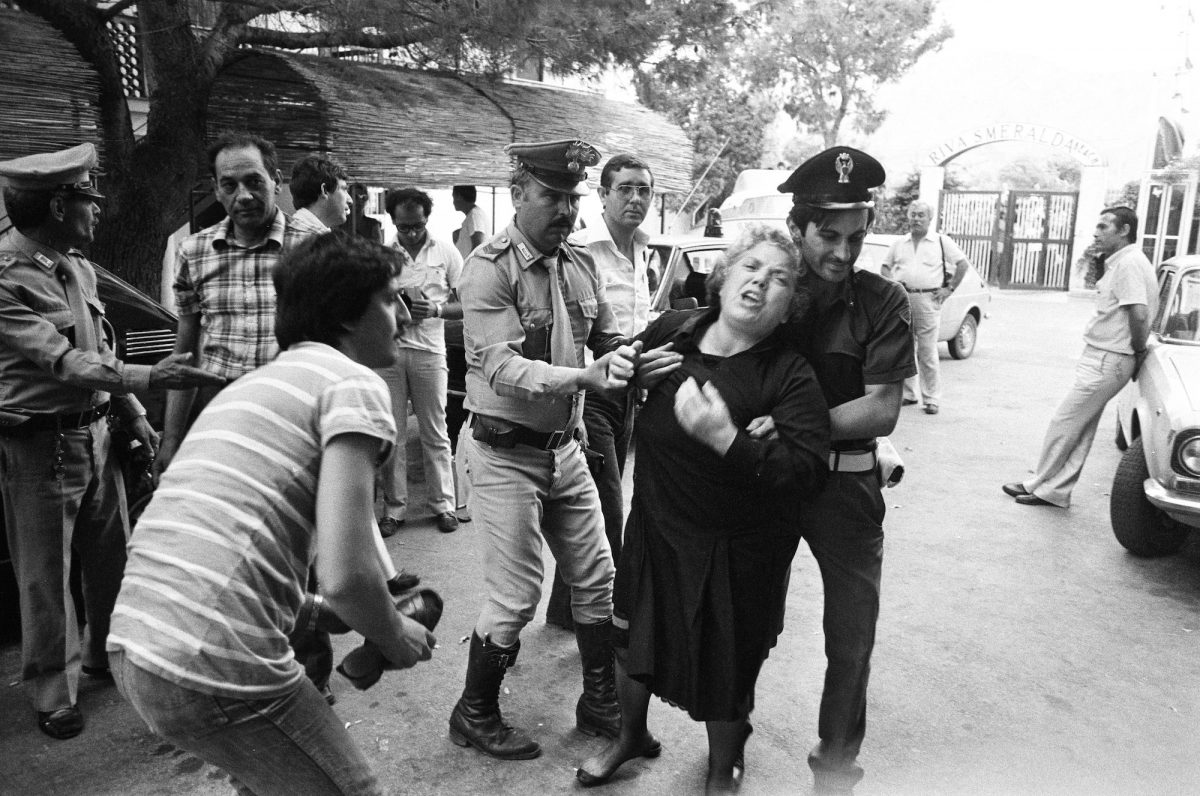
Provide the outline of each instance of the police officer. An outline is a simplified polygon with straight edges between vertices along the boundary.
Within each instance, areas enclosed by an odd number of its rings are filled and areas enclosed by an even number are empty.
[[[516,215],[505,231],[474,251],[466,263],[459,288],[463,308],[470,435],[464,437],[471,482],[470,510],[481,533],[483,573],[487,595],[472,635],[464,690],[450,718],[451,741],[502,759],[529,759],[541,754],[538,742],[504,722],[497,703],[501,682],[518,655],[520,630],[533,618],[543,580],[541,549],[544,538],[572,592],[574,621],[583,669],[583,693],[576,707],[576,726],[586,734],[616,737],[621,719],[615,696],[611,639],[613,564],[596,489],[578,441],[584,389],[621,389],[632,375],[639,346],[624,345],[596,267],[585,249],[566,243],[578,215],[579,197],[587,192],[586,168],[599,162],[599,153],[587,142],[568,140],[536,144],[513,144],[505,149],[515,160],[510,191]],[[584,344],[595,352],[594,362],[584,366]]]
[[[218,379],[187,364],[190,356],[170,356],[154,366],[126,365],[117,359],[102,331],[104,309],[97,295],[95,270],[79,250],[91,242],[100,213],[90,172],[97,164],[96,150],[90,142],[59,152],[34,155],[0,163],[4,204],[15,228],[0,240],[0,406],[0,488],[8,543],[19,587],[22,631],[22,676],[32,696],[40,730],[57,740],[73,737],[83,730],[83,717],[76,703],[79,674],[109,678],[105,643],[111,610],[120,584],[129,529],[123,482],[116,458],[110,455],[111,440],[106,417],[111,413],[128,426],[133,436],[153,453],[159,440],[132,391],[150,388],[194,386]],[[82,646],[69,585],[72,553],[78,554],[87,624]]]
[[[830,410],[832,436],[829,482],[821,495],[803,506],[801,531],[819,565],[824,585],[824,625],[827,667],[819,720],[819,742],[808,756],[817,791],[846,791],[863,776],[856,759],[865,732],[866,692],[878,610],[882,562],[884,503],[877,474],[876,438],[891,433],[899,416],[904,378],[916,373],[908,300],[902,287],[880,276],[853,268],[875,215],[870,190],[885,182],[884,168],[868,154],[848,147],[833,147],[803,162],[778,190],[793,194],[793,205],[786,223],[808,269],[801,282],[813,299],[804,320],[793,328],[794,337],[816,372]]]

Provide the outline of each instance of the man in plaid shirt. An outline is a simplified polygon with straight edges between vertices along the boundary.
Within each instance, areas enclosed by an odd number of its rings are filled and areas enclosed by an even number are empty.
[[[324,231],[313,223],[288,217],[275,203],[282,181],[274,145],[259,137],[245,133],[225,133],[207,151],[216,196],[229,217],[185,239],[178,251],[174,287],[179,323],[175,351],[195,354],[200,367],[231,381],[272,360],[278,351],[274,333],[275,293],[272,281],[273,268],[283,255],[305,238]],[[175,390],[168,392],[162,444],[154,466],[157,474],[166,468],[183,438],[194,408],[198,411],[219,391],[220,387],[198,393],[194,390]]]

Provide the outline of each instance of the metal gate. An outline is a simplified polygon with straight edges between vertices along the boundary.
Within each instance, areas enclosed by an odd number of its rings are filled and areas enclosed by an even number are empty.
[[[975,265],[984,281],[990,283],[994,282],[993,255],[998,249],[1001,193],[996,191],[952,191],[942,193],[938,231],[949,235],[960,247],[970,262]]]
[[[998,280],[999,286],[1026,289],[1068,290],[1069,285],[1070,259],[1075,223],[1075,212],[1078,194],[1074,192],[1028,191],[1013,191],[1009,194],[1005,216],[1005,236]]]

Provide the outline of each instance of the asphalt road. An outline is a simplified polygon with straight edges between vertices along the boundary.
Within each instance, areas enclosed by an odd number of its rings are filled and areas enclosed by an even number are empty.
[[[1117,461],[1112,410],[1107,413],[1070,510],[1019,506],[1000,492],[1000,483],[1021,478],[1033,465],[1048,418],[1071,378],[1091,300],[1062,294],[998,293],[974,358],[942,361],[946,395],[936,418],[907,407],[893,439],[907,462],[906,480],[889,492],[884,590],[862,763],[868,771],[858,794],[1200,794],[1200,545],[1194,537],[1181,555],[1156,561],[1132,558],[1114,541],[1108,521],[1109,486]],[[446,721],[463,682],[466,644],[481,598],[473,525],[444,536],[427,520],[413,519],[388,545],[400,565],[418,571],[447,601],[434,660],[408,672],[391,673],[369,692],[357,692],[335,676],[339,713],[371,759],[382,782],[397,794],[560,793],[574,791],[573,768],[599,744],[572,730],[580,676],[572,636],[536,622],[525,631],[520,663],[507,675],[502,703],[507,719],[535,733],[546,751],[535,761],[499,762],[453,745],[446,739]],[[224,774],[151,736],[110,686],[85,683],[80,697],[90,725],[80,738],[60,743],[39,734],[19,682],[18,649],[10,640],[0,650],[0,794],[225,794],[231,790]],[[786,630],[761,676],[743,794],[807,793],[806,751],[814,742],[823,667],[819,573],[803,544],[794,564]],[[676,709],[655,701],[649,718],[666,748],[659,760],[630,762],[602,793],[675,794],[702,790],[706,749],[705,731]],[[357,642],[348,636],[337,639],[339,657]]]

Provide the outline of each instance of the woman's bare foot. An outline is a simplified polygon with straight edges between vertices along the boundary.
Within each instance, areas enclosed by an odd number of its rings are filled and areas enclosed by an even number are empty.
[[[612,742],[602,753],[587,760],[577,769],[577,778],[586,788],[606,783],[620,766],[628,761],[639,757],[654,758],[661,754],[662,744],[647,730],[638,741],[628,741],[620,737]]]

